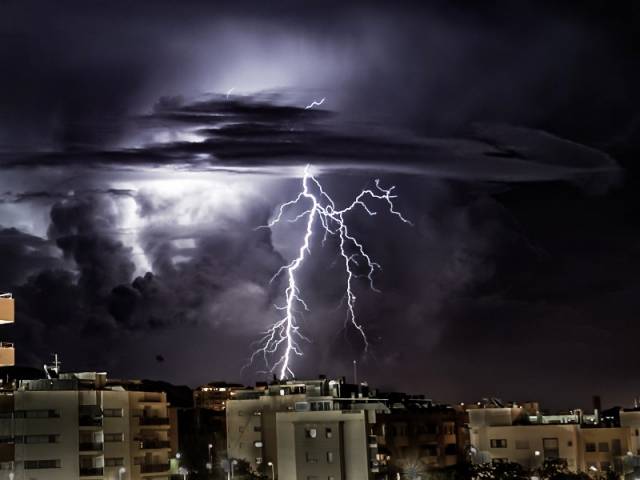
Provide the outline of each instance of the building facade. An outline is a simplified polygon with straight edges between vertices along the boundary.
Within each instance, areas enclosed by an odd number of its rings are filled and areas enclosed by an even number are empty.
[[[99,480],[169,480],[169,429],[168,406],[165,393],[130,391],[121,385],[107,383],[106,375],[98,373],[64,374],[54,379],[23,381],[16,392],[5,392],[0,403],[0,450],[3,454],[0,465],[0,480],[72,480],[76,479]]]
[[[570,470],[594,473],[612,470],[624,479],[634,471],[638,456],[638,441],[640,430],[640,411],[621,411],[619,419],[604,421],[598,412],[590,415],[577,411],[562,415],[530,415],[521,407],[506,407],[502,408],[483,408],[469,410],[469,422],[472,460],[477,463],[492,462],[505,460],[518,463],[529,469],[537,469],[548,459],[563,459]]]
[[[342,382],[321,380],[289,381],[265,387],[234,392],[233,398],[227,402],[227,453],[229,461],[240,460],[246,461],[253,470],[282,479],[325,480],[367,480],[375,477],[379,470],[377,460],[378,448],[373,426],[379,413],[388,409],[378,400],[351,392],[347,395],[348,386]]]

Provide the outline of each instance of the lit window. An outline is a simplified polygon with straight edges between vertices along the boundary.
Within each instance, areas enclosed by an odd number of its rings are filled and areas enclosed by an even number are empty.
[[[314,438],[314,440],[317,436],[317,429],[315,428],[309,428],[307,429],[306,430],[306,437],[309,438]]]
[[[333,463],[334,458],[333,453],[334,452],[327,452],[327,463]]]
[[[332,438],[332,429],[330,428],[326,428],[325,432],[326,434],[326,438],[328,439]]]

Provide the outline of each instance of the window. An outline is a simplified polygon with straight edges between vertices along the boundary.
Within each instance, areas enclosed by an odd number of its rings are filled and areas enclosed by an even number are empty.
[[[554,459],[559,458],[559,443],[558,438],[543,438],[543,442],[544,456],[545,459]]]
[[[36,419],[43,418],[41,419],[48,418],[60,418],[60,413],[56,410],[24,410],[20,411],[15,411],[15,418],[21,418]]]
[[[601,452],[609,452],[609,446],[608,442],[599,442],[598,445],[598,451]]]
[[[516,440],[515,443],[515,448],[518,449],[528,449],[530,448],[528,440]]]
[[[115,409],[109,408],[111,409],[104,409],[103,412],[104,417],[123,417],[123,411],[120,407],[120,409]]]
[[[124,464],[124,459],[121,457],[116,457],[114,458],[105,458],[105,466],[108,467],[114,467],[123,466]]]
[[[254,432],[260,432],[262,431],[261,426],[254,426]]]
[[[327,439],[331,439],[332,437],[332,429],[327,427],[325,430],[325,435]]]
[[[492,439],[491,438],[490,443],[491,448],[507,448],[507,440],[505,439]]]
[[[122,433],[105,433],[104,436],[104,442],[123,442],[124,440],[124,434]]]
[[[262,457],[256,457],[255,462],[258,465],[262,464]]]
[[[318,462],[318,458],[317,457],[314,453],[310,452],[306,452],[305,457],[306,455],[306,462],[308,463],[312,463],[314,464]]]
[[[327,460],[327,463],[332,464],[334,460],[334,457],[333,452],[327,452],[326,456]]]
[[[61,468],[61,462],[58,458],[54,460],[28,460],[24,461],[24,470],[33,469],[40,469]]]
[[[458,449],[456,444],[447,444],[445,447],[445,455],[457,455]]]
[[[24,444],[39,444],[58,443],[59,439],[59,435],[27,435],[22,438]],[[23,442],[18,442],[21,443]]]
[[[306,431],[306,438],[314,438],[314,440],[317,436],[317,429],[315,428],[307,428]]]
[[[635,429],[635,434],[636,436],[640,436],[640,431],[639,429]]]
[[[585,442],[585,451],[588,452],[596,452],[596,447],[595,443],[591,442],[587,442],[586,444]]]

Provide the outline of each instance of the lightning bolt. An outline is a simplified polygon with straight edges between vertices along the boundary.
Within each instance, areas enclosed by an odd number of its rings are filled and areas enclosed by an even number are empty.
[[[412,224],[395,209],[394,200],[397,196],[393,194],[394,186],[387,188],[382,187],[378,179],[375,180],[375,189],[363,189],[348,206],[339,209],[320,183],[310,172],[309,164],[306,166],[302,180],[302,189],[294,199],[280,205],[271,221],[261,228],[270,228],[285,220],[292,223],[304,221],[307,226],[296,258],[279,269],[271,280],[272,282],[281,275],[286,276],[285,303],[275,308],[284,312],[282,318],[273,324],[255,344],[258,348],[250,358],[249,364],[253,363],[256,357],[262,355],[266,364],[273,373],[278,372],[280,380],[292,375],[291,362],[294,355],[303,356],[300,341],[309,341],[301,332],[298,320],[301,312],[310,310],[301,294],[298,279],[298,273],[306,258],[311,255],[311,244],[316,228],[322,230],[322,245],[330,235],[337,239],[339,256],[344,264],[346,279],[345,289],[346,311],[345,327],[350,324],[357,330],[363,339],[366,351],[369,345],[363,326],[357,319],[355,311],[356,297],[353,287],[354,282],[358,277],[365,276],[371,289],[378,292],[374,285],[373,276],[376,270],[381,270],[381,266],[370,257],[361,241],[350,231],[345,215],[357,209],[361,209],[371,217],[378,214],[368,206],[367,201],[381,201],[386,204],[389,212],[407,224]],[[275,357],[279,358],[270,366],[270,359]],[[364,275],[358,273],[356,269],[364,270]],[[293,216],[288,215],[293,209]]]
[[[325,98],[324,97],[319,101],[312,101],[309,105],[305,106],[305,109],[309,109],[315,106],[320,106],[325,102]]]

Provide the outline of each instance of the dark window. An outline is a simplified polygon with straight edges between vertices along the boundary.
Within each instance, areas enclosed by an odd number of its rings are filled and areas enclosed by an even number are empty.
[[[592,442],[588,442],[586,443],[585,444],[585,451],[588,452],[596,452],[596,444]]]
[[[326,438],[328,439],[332,438],[332,429],[330,428],[326,428],[325,430]]]
[[[456,455],[457,453],[457,445],[455,444],[447,444],[445,447],[445,455]]]
[[[28,460],[24,461],[24,470],[33,469],[43,469],[60,468],[61,464],[59,458],[54,460]]]
[[[505,439],[492,439],[491,438],[490,443],[491,448],[507,448],[507,440]]]

